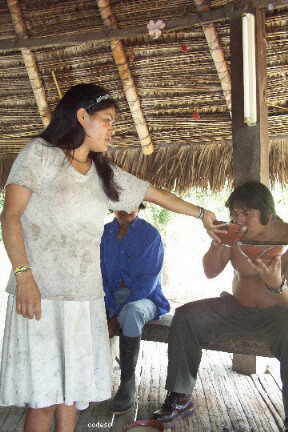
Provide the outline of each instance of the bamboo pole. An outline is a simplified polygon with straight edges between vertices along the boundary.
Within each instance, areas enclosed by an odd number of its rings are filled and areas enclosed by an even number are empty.
[[[51,72],[54,83],[58,94],[59,99],[61,99],[63,95],[62,96],[62,92],[59,86],[56,75],[54,70]]]
[[[23,59],[34,95],[41,119],[44,126],[47,126],[50,121],[51,117],[50,111],[48,105],[44,89],[35,57],[35,56],[30,50],[26,48],[22,48],[21,51]],[[20,6],[17,0],[7,0],[7,4],[10,12],[11,17],[17,36],[21,39],[27,39],[28,37],[25,24],[22,16]]]
[[[231,117],[231,78],[229,70],[224,56],[224,52],[219,40],[217,31],[214,24],[210,23],[211,24],[202,24],[202,28],[207,41],[210,53],[214,62],[221,85],[226,103]],[[197,10],[202,11],[204,10],[203,5],[206,4],[206,0],[194,0]]]
[[[111,40],[111,47],[112,53],[122,84],[123,88],[139,138],[143,154],[148,155],[153,152],[153,146],[151,138],[141,106],[133,78],[128,65],[128,61],[122,41],[118,40]],[[117,23],[110,6],[110,0],[96,0],[104,25],[113,29],[117,28]]]

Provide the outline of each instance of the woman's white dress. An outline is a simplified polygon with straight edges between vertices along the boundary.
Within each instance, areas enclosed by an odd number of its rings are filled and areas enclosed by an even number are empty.
[[[100,268],[100,243],[107,209],[132,211],[141,203],[149,184],[113,166],[115,182],[121,187],[119,202],[110,201],[103,191],[101,181],[93,164],[86,175],[81,174],[68,163],[61,149],[49,147],[43,139],[37,137],[21,151],[12,167],[7,184],[17,184],[32,190],[31,198],[21,218],[25,247],[34,278],[41,292],[42,317],[39,321],[27,319],[16,313],[15,291],[16,285],[15,276],[11,273],[7,288],[9,293],[4,336],[0,380],[0,405],[30,406],[36,409],[62,403],[69,405],[76,403],[77,409],[86,409],[91,401],[99,401],[111,398],[111,360]]]

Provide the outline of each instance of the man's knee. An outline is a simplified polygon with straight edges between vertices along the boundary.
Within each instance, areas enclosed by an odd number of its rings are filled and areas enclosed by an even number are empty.
[[[173,327],[177,327],[180,326],[181,328],[188,327],[194,331],[200,328],[210,327],[210,318],[209,309],[206,304],[204,299],[200,301],[196,301],[184,304],[183,306],[178,307],[175,311],[174,317],[172,323]]]
[[[135,337],[140,336],[144,325],[146,321],[145,316],[145,312],[137,302],[132,302],[125,305],[121,311],[118,317],[118,321],[119,321],[122,332],[125,336]]]
[[[136,303],[138,302],[130,302],[123,307],[119,315],[121,321],[126,320],[124,321],[129,321],[130,323],[134,322],[136,323],[140,321],[144,320],[144,313],[142,308]]]
[[[174,318],[176,320],[186,320],[188,321],[193,320],[197,320],[197,319],[201,313],[201,309],[202,309],[197,301],[193,302],[187,303],[177,308],[176,307]]]
[[[126,304],[122,309],[123,313],[128,314],[130,315],[128,316],[133,316],[141,314],[142,310],[140,306],[139,306],[137,301],[133,302],[131,302]]]

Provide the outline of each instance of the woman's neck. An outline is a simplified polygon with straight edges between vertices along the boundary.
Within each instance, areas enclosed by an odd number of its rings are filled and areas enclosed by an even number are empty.
[[[70,153],[71,157],[80,163],[87,163],[89,160],[89,151],[84,146],[84,149],[81,145],[80,147],[74,150]]]

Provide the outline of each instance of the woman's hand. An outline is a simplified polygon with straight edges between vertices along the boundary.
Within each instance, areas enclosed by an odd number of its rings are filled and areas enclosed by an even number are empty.
[[[220,228],[225,225],[225,223],[221,224],[215,224],[216,220],[217,220],[215,214],[209,210],[205,210],[202,220],[203,225],[210,237],[214,239],[216,243],[221,243],[221,241],[219,237],[217,237],[217,232],[222,230]]]
[[[18,314],[22,315],[26,318],[40,320],[41,316],[41,297],[39,289],[32,275],[31,271],[26,271],[22,273],[19,273],[16,277],[16,310]]]
[[[269,288],[273,289],[277,289],[282,285],[283,279],[281,268],[281,256],[275,256],[268,265],[264,261],[260,259],[252,260],[248,259],[249,263],[258,274],[263,281]]]
[[[202,221],[204,226],[207,231],[212,231],[218,226],[213,223],[216,221],[216,217],[214,213],[208,210],[206,210],[205,209],[204,214]]]
[[[145,201],[149,201],[169,210],[177,213],[184,214],[198,218],[200,215],[204,226],[208,233],[216,242],[220,243],[221,241],[217,236],[217,231],[220,231],[220,228],[226,224],[224,223],[217,226],[213,223],[216,221],[216,217],[214,213],[208,210],[204,210],[204,214],[202,218],[202,212],[201,207],[198,206],[183,200],[170,192],[161,190],[156,188],[150,185],[146,192],[144,199]]]

